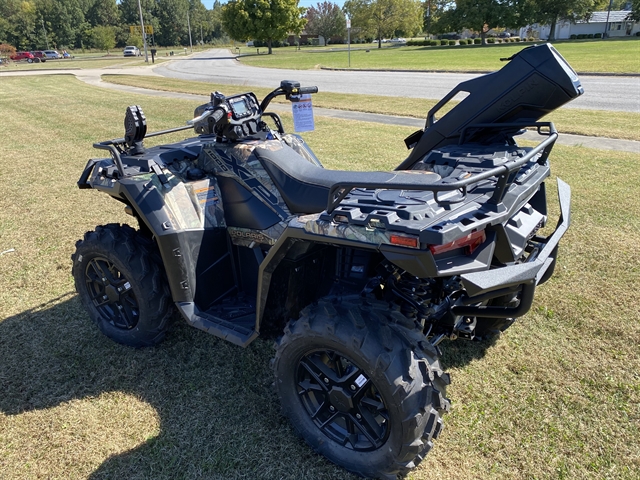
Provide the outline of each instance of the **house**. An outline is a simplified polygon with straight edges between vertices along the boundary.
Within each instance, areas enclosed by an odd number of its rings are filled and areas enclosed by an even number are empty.
[[[616,11],[609,11],[593,12],[588,20],[578,20],[574,23],[567,21],[559,21],[556,26],[555,35],[555,39],[569,39],[573,35],[594,35],[598,34],[603,35],[606,33],[609,37],[622,37],[636,35],[640,30],[640,24],[633,21],[628,18],[631,12],[628,10],[620,10]],[[535,24],[520,29],[520,37],[529,37],[533,36],[542,39],[549,39],[550,25],[542,25]]]

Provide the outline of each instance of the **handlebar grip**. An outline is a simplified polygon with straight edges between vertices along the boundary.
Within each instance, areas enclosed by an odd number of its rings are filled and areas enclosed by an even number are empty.
[[[214,111],[212,115],[214,122],[215,123],[219,122],[226,114],[225,110],[221,108],[219,108]]]
[[[298,89],[298,93],[301,94],[313,94],[318,93],[318,88],[317,86],[313,86],[311,87],[301,87]]]

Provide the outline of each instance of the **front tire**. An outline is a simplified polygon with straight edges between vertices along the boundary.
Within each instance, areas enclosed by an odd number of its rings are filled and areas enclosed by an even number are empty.
[[[449,402],[445,397],[449,376],[442,371],[435,348],[417,331],[407,327],[411,322],[384,302],[368,302],[356,297],[346,297],[339,301],[325,300],[302,311],[300,319],[289,323],[278,346],[274,364],[277,391],[285,414],[298,434],[316,451],[335,463],[353,472],[368,477],[390,479],[415,467],[429,451],[442,428],[441,415],[449,409]]]
[[[108,224],[86,233],[83,240],[77,242],[76,251],[72,256],[73,265],[72,270],[77,291],[84,306],[92,319],[106,336],[119,343],[135,347],[149,346],[159,343],[164,337],[169,327],[173,312],[172,302],[161,258],[153,241],[127,225]]]

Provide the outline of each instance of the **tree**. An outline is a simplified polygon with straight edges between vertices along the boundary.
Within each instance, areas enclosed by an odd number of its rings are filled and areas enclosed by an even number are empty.
[[[120,18],[120,14],[115,0],[95,0],[86,13],[86,19],[92,27],[101,26],[118,25]]]
[[[222,8],[222,14],[221,18],[224,29],[231,38],[238,41],[244,41],[250,39],[266,41],[268,46],[268,53],[272,54],[272,41],[283,39],[290,33],[299,34],[305,26],[306,20],[302,17],[305,9],[298,6],[298,0],[232,0]]]
[[[640,22],[640,0],[632,0],[631,5],[631,11],[627,18],[630,20],[633,20],[637,22]]]
[[[317,3],[316,7],[313,6],[308,9],[305,16],[307,22],[305,29],[307,33],[324,37],[326,43],[328,43],[330,38],[336,36],[343,36],[346,32],[346,22],[344,14],[337,4],[325,1],[321,3]]]
[[[529,23],[539,23],[544,25],[549,24],[550,26],[549,41],[554,41],[556,26],[558,21],[567,21],[574,22],[580,19],[588,18],[600,2],[597,0],[535,0],[534,5],[536,7],[531,9],[529,15],[531,18]]]
[[[115,28],[108,26],[95,26],[91,31],[91,37],[92,43],[94,47],[100,50],[105,50],[109,55],[109,50],[114,48],[116,43],[116,37]]]
[[[423,22],[423,11],[421,3],[417,0],[348,0],[344,5],[344,9],[350,17],[353,25],[361,34],[374,36],[378,41],[378,48],[381,48],[382,38],[402,35],[412,36],[422,30]]]
[[[441,33],[449,31],[459,31],[468,28],[480,33],[482,45],[486,45],[486,34],[492,29],[498,27],[515,27],[523,25],[527,22],[522,14],[524,10],[517,0],[457,0],[455,7],[444,11],[439,18],[434,30]]]

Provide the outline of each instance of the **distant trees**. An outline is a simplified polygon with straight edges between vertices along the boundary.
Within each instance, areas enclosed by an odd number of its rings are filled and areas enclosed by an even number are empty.
[[[423,27],[423,11],[422,4],[417,0],[347,0],[344,5],[345,12],[350,16],[353,28],[358,30],[360,35],[373,37],[378,40],[378,47],[381,48],[381,39],[399,36],[412,36],[420,32]]]
[[[91,36],[92,42],[94,47],[100,50],[104,50],[109,54],[109,50],[114,48],[116,44],[115,28],[110,26],[99,26],[94,27],[91,31]]]
[[[308,34],[322,36],[328,44],[330,38],[336,36],[344,36],[346,33],[346,22],[345,15],[337,4],[328,1],[324,1],[308,8],[305,15],[307,22],[305,30]]]
[[[95,27],[112,27],[116,45],[136,45],[142,41],[139,33],[130,34],[129,26],[139,26],[138,0],[0,0],[0,41],[13,45],[20,50],[26,50],[52,48],[76,48],[90,46],[106,50],[104,41],[107,31]],[[173,45],[188,44],[187,11],[189,12],[194,42],[199,39],[208,42],[224,37],[220,19],[221,5],[217,0],[211,10],[207,10],[200,0],[141,0],[144,24],[153,26],[155,43],[163,45]]]
[[[517,0],[457,0],[454,5],[442,12],[433,29],[439,33],[454,31],[460,31],[466,28],[470,29],[480,34],[482,44],[486,45],[486,36],[489,30],[498,27],[516,27],[520,19]]]
[[[305,26],[306,20],[302,17],[305,9],[298,6],[298,0],[232,0],[223,7],[221,18],[223,27],[231,38],[238,41],[244,41],[250,39],[265,41],[268,47],[268,53],[272,54],[272,41],[286,38],[289,33],[299,34]]]
[[[555,34],[556,26],[558,21],[574,21],[578,19],[587,18],[591,13],[597,9],[598,5],[602,3],[600,0],[535,0],[534,4],[529,6],[528,16],[532,23],[548,24],[550,27],[549,41],[555,40]]]

